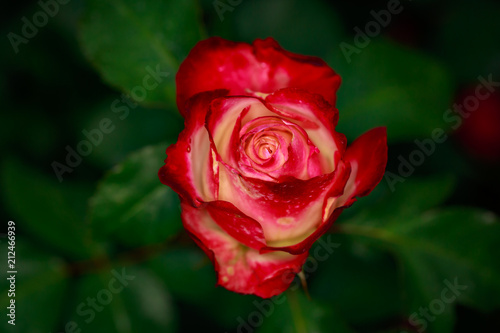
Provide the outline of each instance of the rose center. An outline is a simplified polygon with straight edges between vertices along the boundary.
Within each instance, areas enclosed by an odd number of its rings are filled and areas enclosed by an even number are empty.
[[[277,139],[275,138],[267,136],[266,136],[258,138],[254,142],[254,150],[256,151],[257,155],[260,159],[267,160],[272,157],[275,152],[279,149],[279,143]]]

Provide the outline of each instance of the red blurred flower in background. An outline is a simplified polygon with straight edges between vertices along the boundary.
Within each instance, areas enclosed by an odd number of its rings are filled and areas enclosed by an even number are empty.
[[[500,162],[500,91],[494,91],[487,99],[479,101],[477,109],[468,113],[464,118],[461,126],[457,129],[456,134],[457,139],[468,154],[483,161],[496,163]],[[474,89],[466,89],[457,99],[457,103],[462,104],[464,99],[468,96],[474,94]]]

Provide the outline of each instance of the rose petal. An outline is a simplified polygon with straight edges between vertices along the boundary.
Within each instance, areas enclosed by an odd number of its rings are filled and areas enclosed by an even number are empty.
[[[240,128],[245,125],[248,121],[257,117],[268,116],[274,116],[274,113],[267,109],[259,98],[247,97],[228,97],[214,100],[210,105],[210,109],[206,117],[206,128],[215,148],[223,161],[230,164],[233,168],[237,168],[236,158],[235,154],[238,152]]]
[[[296,128],[297,138],[307,138],[306,142],[296,141],[292,143],[292,151],[297,153],[291,155],[292,161],[284,167],[282,171],[272,174],[264,172],[260,175],[254,172],[257,168],[253,170],[245,169],[244,174],[271,181],[279,176],[279,172],[284,175],[293,175],[302,179],[332,172],[339,160],[335,160],[336,150],[343,154],[346,143],[345,136],[335,132],[335,126],[338,117],[336,109],[330,105],[320,96],[296,89],[282,89],[276,93],[267,96],[265,102],[258,98],[233,96],[218,99],[212,102],[207,118],[207,129],[217,152],[221,156],[221,160],[235,170],[240,169],[237,162],[239,158],[238,154],[241,137],[241,132],[247,125],[260,118],[278,119],[291,129]],[[300,147],[307,148],[304,152]]]
[[[309,139],[306,132],[301,128],[293,123],[277,117],[261,117],[248,122],[240,131],[241,135],[241,141],[238,165],[242,175],[259,179],[275,181],[280,178],[289,177],[293,177],[305,180],[322,174],[318,170],[319,166],[314,165],[309,159],[315,154],[319,152]],[[269,159],[264,159],[259,156],[259,152],[255,151],[255,143],[263,143],[265,144],[258,146],[259,151],[272,147],[273,153],[269,155]]]
[[[261,254],[256,250],[246,247],[230,236],[216,224],[207,210],[203,208],[194,208],[189,204],[181,203],[183,223],[188,232],[197,243],[207,254],[214,264],[217,274],[217,284],[235,292],[246,294],[253,294],[265,298],[274,296],[286,290],[293,280],[294,274],[299,272],[309,253],[304,253],[300,255],[292,255],[281,252],[276,252]]]
[[[309,249],[313,242],[329,229],[341,212],[355,201],[355,197],[366,196],[379,183],[383,176],[387,160],[387,141],[386,128],[381,127],[370,130],[355,140],[351,146],[349,146],[344,157],[344,162],[353,170],[349,173],[343,173],[349,175],[343,194],[334,190],[326,196],[323,211],[323,223],[307,238],[303,241],[292,246],[271,246],[262,250],[262,252],[279,250],[288,252],[292,254],[299,254]]]
[[[344,161],[351,164],[352,171],[351,176],[345,190],[344,196],[348,196],[351,198],[365,196],[369,194],[382,178],[386,167],[388,151],[387,144],[387,132],[385,127],[379,127],[368,131],[356,139],[348,148],[344,156]]]
[[[212,92],[200,94],[191,99],[187,109],[189,116],[185,122],[185,128],[180,134],[176,143],[168,147],[166,151],[167,156],[164,166],[160,168],[158,175],[162,183],[169,186],[183,198],[196,206],[200,205],[202,201],[208,201],[215,200],[217,191],[217,185],[218,179],[214,165],[213,157],[210,152],[210,142],[205,126],[205,118],[210,102],[215,98],[225,95],[226,91],[221,90]]]
[[[235,239],[246,246],[257,250],[265,246],[266,243],[261,225],[256,221],[243,213],[230,202],[222,201],[213,201],[208,203],[205,208],[209,213],[214,221],[227,233]]]
[[[228,89],[230,95],[248,95],[255,96],[254,92],[263,93],[271,93],[281,88],[292,87],[307,89],[308,91],[322,95],[331,105],[335,105],[336,93],[341,81],[340,77],[320,58],[295,54],[282,49],[276,41],[270,38],[263,40],[255,40],[253,45],[228,41],[215,36],[197,44],[191,51],[185,60],[180,66],[176,76],[177,94],[177,103],[181,114],[185,115],[185,103],[192,96],[200,92],[221,89]]]
[[[305,130],[309,138],[313,143],[319,149],[322,173],[328,173],[334,170],[338,160],[335,160],[335,152],[339,151],[341,157],[345,151],[346,141],[344,134],[335,132],[335,127],[338,120],[338,113],[337,109],[330,105],[319,95],[312,94],[306,91],[298,89],[282,89],[266,97],[266,106],[282,117],[294,122]]]
[[[387,136],[385,127],[379,127],[371,130],[358,137],[348,148],[344,157],[344,161],[350,165],[352,170],[348,181],[345,187],[342,197],[328,197],[324,211],[325,216],[331,215],[338,208],[351,206],[356,200],[356,197],[360,197],[369,194],[382,179],[385,169],[387,161]]]
[[[327,203],[329,199],[337,199],[342,196],[343,192],[351,171],[349,165],[344,163],[341,161],[337,167],[332,185],[328,190],[327,194],[322,197],[321,208],[322,206],[320,221],[317,225],[317,227],[293,242],[288,239],[284,245],[278,243],[269,245],[265,248],[261,249],[261,253],[266,253],[270,251],[284,251],[293,254],[301,254],[307,252],[315,241],[330,228],[333,223],[340,214],[344,207],[339,207],[331,212],[325,213]]]
[[[223,163],[219,170],[219,200],[230,201],[246,215],[257,221],[263,228],[267,244],[271,246],[286,246],[298,243],[308,236],[322,223],[323,215],[323,208],[326,195],[331,192],[333,188],[339,189],[341,195],[348,178],[344,173],[350,171],[342,166],[330,174],[323,175],[306,180],[301,180],[291,177],[275,182],[270,182],[242,176],[231,172]]]

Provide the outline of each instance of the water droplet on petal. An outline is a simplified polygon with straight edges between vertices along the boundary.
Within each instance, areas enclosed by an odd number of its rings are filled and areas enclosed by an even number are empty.
[[[187,148],[187,149],[188,154],[191,150],[191,148],[189,145]]]

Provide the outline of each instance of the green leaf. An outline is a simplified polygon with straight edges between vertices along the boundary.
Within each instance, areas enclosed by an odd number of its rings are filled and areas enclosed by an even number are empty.
[[[118,96],[114,99],[107,99],[91,107],[86,107],[81,113],[83,119],[76,119],[74,131],[80,134],[77,140],[89,140],[82,131],[85,130],[90,133],[101,127],[101,122],[108,118],[111,122],[109,134],[102,132],[102,140],[94,133],[96,143],[91,154],[85,159],[90,163],[107,170],[124,160],[129,154],[145,146],[176,139],[183,128],[183,119],[177,111],[167,112],[146,108],[136,105],[129,105]]]
[[[2,186],[2,193],[7,207],[13,216],[17,216],[18,227],[39,239],[45,244],[72,258],[82,259],[87,258],[99,251],[98,244],[92,242],[89,230],[84,223],[83,218],[87,198],[90,192],[87,186],[67,182],[57,183],[55,174],[52,179],[15,159],[7,159],[3,164],[1,170]]]
[[[443,114],[452,98],[453,86],[448,74],[442,65],[430,57],[402,47],[388,41],[373,38],[368,45],[349,57],[345,58],[341,49],[335,49],[329,60],[331,65],[343,77],[343,82],[338,92],[337,106],[340,113],[338,131],[346,134],[348,138],[352,140],[364,132],[376,126],[387,126],[388,138],[391,142],[397,141],[412,140],[416,137],[429,137],[434,129],[440,127],[446,130],[450,127],[443,121]],[[353,45],[352,41],[347,42]]]
[[[173,306],[170,295],[161,281],[147,270],[137,267],[115,267],[106,272],[82,276],[75,287],[74,301],[69,306],[68,321],[72,321],[84,332],[132,333],[139,332],[175,332],[177,327],[176,310]]]
[[[322,264],[319,268],[321,273],[317,275],[318,282],[314,279],[311,289],[317,292],[319,297],[328,297],[336,303],[340,303],[339,310],[349,321],[358,325],[370,325],[384,319],[388,320],[396,318],[401,315],[402,302],[399,290],[403,284],[408,284],[398,280],[399,265],[395,265],[394,258],[377,248],[370,247],[358,239],[341,235],[335,235],[342,246],[337,253],[328,259],[328,264]],[[386,186],[378,186],[380,193],[376,201],[366,203],[362,200],[354,205],[357,209],[357,214],[347,220],[341,220],[335,225],[342,229],[344,225],[360,225],[372,227],[379,227],[376,232],[382,233],[393,225],[397,226],[442,203],[453,192],[455,181],[453,176],[436,176],[424,178],[407,178],[404,183],[398,185],[397,190],[393,192]],[[421,292],[409,298],[416,303],[423,304],[419,297],[425,294],[426,290],[412,289]],[[441,316],[433,325],[451,324],[450,317]],[[370,284],[366,283],[365,276],[370,276]],[[416,283],[422,282],[417,279]],[[371,291],[365,289],[370,287]]]
[[[129,0],[114,0],[108,1],[88,0],[80,31],[81,42],[86,56],[95,66],[107,82],[125,92],[140,95],[136,100],[141,101],[145,92],[143,102],[162,106],[175,104],[175,74],[180,63],[194,45],[204,36],[199,19],[198,3],[194,0],[182,1],[143,0],[139,1]],[[150,71],[164,73],[154,78]]]
[[[165,149],[169,145],[165,143],[154,146],[148,146],[137,152],[132,154],[121,164],[116,166],[104,179],[100,184],[96,193],[90,200],[90,222],[97,235],[104,237],[112,234],[124,244],[136,246],[147,244],[162,242],[174,235],[182,229],[182,224],[180,218],[179,199],[175,192],[160,182],[157,175],[165,157]]]
[[[197,248],[184,248],[172,249],[152,259],[149,263],[151,268],[164,282],[175,297],[190,303],[200,304],[204,300],[211,299],[215,289],[216,281],[216,277],[213,265],[204,252]]]
[[[413,177],[405,179],[403,183],[398,183],[393,192],[387,184],[391,179],[386,174],[381,182],[369,196],[360,199],[351,207],[344,212],[339,220],[340,223],[347,219],[351,223],[363,224],[366,221],[371,221],[376,218],[384,221],[393,220],[393,217],[406,216],[417,214],[437,206],[445,201],[451,194],[455,186],[456,181],[454,177],[450,175],[443,175],[427,177]],[[351,221],[350,217],[354,217]]]
[[[231,330],[239,324],[240,320],[246,320],[249,314],[255,310],[255,302],[260,301],[258,297],[250,295],[242,295],[229,291],[222,287],[216,285],[216,273],[214,267],[206,255],[199,248],[180,248],[170,249],[148,262],[151,268],[165,283],[174,296],[185,304],[191,312],[204,314],[205,319],[213,322],[227,330]],[[200,323],[184,323],[191,331],[200,329],[204,326],[198,327]],[[218,306],[213,306],[215,301]]]
[[[442,292],[446,286],[443,281],[436,268],[425,258],[416,253],[411,249],[399,249],[399,255],[402,260],[403,284],[405,288],[403,293],[408,305],[407,306],[409,315],[408,320],[410,324],[415,326],[419,329],[434,332],[444,333],[453,331],[455,317],[453,304],[444,302],[441,298]]]
[[[492,310],[500,305],[500,286],[497,282],[500,278],[500,267],[497,263],[500,252],[497,242],[500,236],[500,223],[496,216],[491,213],[476,209],[458,208],[448,208],[419,215],[403,216],[394,216],[392,220],[375,218],[362,224],[346,223],[340,225],[340,231],[358,236],[359,240],[388,249],[398,257],[404,274],[403,276],[409,304],[408,315],[417,314],[413,321],[420,327],[424,326],[420,307],[427,308],[437,306],[439,302],[443,302],[445,306],[443,310],[430,312],[440,319],[425,320],[430,332],[449,331],[452,326],[451,308],[457,302],[486,311]],[[464,286],[465,290],[459,288],[452,302],[445,302],[443,295],[445,288],[451,289],[448,284]],[[448,299],[454,295],[447,294]]]
[[[270,300],[262,300],[261,303],[271,303],[266,307],[262,306],[263,309],[269,309],[267,313],[260,311],[261,317],[264,317],[263,324],[257,331],[259,333],[275,332],[292,333],[323,332],[327,333],[331,332],[342,333],[354,333],[345,323],[335,310],[318,302],[308,300],[300,291],[289,291],[277,297]]]
[[[216,285],[216,273],[214,267],[206,255],[199,248],[179,248],[169,250],[151,261],[150,266],[155,273],[162,279],[175,297],[189,305],[190,310],[197,313],[202,313],[210,320],[228,329],[238,324],[237,317],[245,317],[253,308],[252,302],[258,298],[250,295],[242,295],[229,291],[222,287]],[[215,299],[218,306],[213,306]]]
[[[386,195],[381,197],[378,202],[371,203],[370,207],[365,206],[360,214],[355,217],[355,222],[358,223],[363,220],[383,219],[388,220],[395,220],[398,224],[398,218],[411,216],[415,214],[419,214],[444,202],[451,194],[455,186],[455,179],[452,175],[425,177],[414,177],[405,179],[404,183],[399,184],[394,192],[390,192],[389,188],[385,187]],[[382,182],[387,181],[383,178]]]
[[[68,273],[63,261],[59,258],[49,254],[21,238],[18,232],[18,227],[16,223],[15,260],[15,295],[9,296],[10,282],[6,278],[11,276],[10,268],[6,267],[7,263],[8,239],[4,238],[0,240],[0,251],[2,259],[0,266],[4,277],[0,281],[0,291],[2,296],[0,301],[3,317],[0,323],[0,331],[8,333],[26,332],[39,333],[53,332],[60,319],[60,311],[64,306],[65,297],[69,287]],[[9,310],[5,310],[10,304],[10,300],[15,300],[15,326],[7,323],[12,319],[6,316]]]
[[[393,257],[387,254],[387,251],[382,251],[355,240],[345,235],[325,235],[332,238],[335,243],[342,244],[324,261],[318,260],[318,268],[308,280],[309,289],[313,299],[328,302],[336,307],[340,316],[345,320],[357,326],[371,327],[397,318],[401,315],[400,283],[398,281],[398,267]],[[318,248],[317,244],[309,252],[322,254]],[[305,272],[308,266],[304,268]]]

